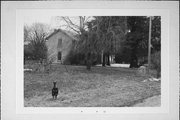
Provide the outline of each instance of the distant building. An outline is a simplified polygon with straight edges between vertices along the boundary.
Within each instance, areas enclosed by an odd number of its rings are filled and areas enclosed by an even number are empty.
[[[69,33],[60,29],[56,30],[53,30],[55,31],[46,38],[46,44],[48,49],[48,53],[47,57],[49,61],[50,60],[54,63],[64,63],[64,59],[65,61],[67,57],[70,52],[71,49],[76,39],[70,34],[70,31]]]

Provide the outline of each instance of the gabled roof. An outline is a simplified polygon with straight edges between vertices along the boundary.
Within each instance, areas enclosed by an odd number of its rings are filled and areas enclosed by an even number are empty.
[[[51,33],[47,38],[46,36],[46,40],[47,40],[51,37],[59,32],[60,32],[69,37],[73,39],[73,40],[77,40],[77,38],[75,38],[72,34],[71,36],[69,32],[69,35],[68,32],[63,31],[65,30],[58,29],[56,31],[55,29],[53,33]]]

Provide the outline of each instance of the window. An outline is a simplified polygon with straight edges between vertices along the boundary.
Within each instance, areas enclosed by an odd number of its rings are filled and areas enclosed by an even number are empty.
[[[58,47],[62,47],[62,39],[58,39]]]
[[[61,52],[58,52],[58,60],[61,60],[61,54],[62,56]]]

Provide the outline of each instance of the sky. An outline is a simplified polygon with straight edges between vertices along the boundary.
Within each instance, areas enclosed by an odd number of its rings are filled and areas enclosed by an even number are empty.
[[[29,26],[30,26],[34,23],[41,23],[50,25],[50,27],[55,28],[58,26],[57,19],[56,21],[55,16],[52,16],[42,15],[40,16],[34,16],[32,17],[28,16],[24,16],[24,24],[28,25]]]
[[[75,31],[66,26],[67,25],[65,21],[60,18],[63,16],[54,16],[43,14],[39,15],[35,15],[35,13],[32,18],[32,16],[27,14],[27,15],[24,16],[24,25],[30,26],[34,23],[42,23],[48,26],[49,29],[50,27],[49,32],[55,31],[53,30],[56,29],[60,29],[58,28],[65,30],[77,33]],[[71,20],[74,23],[78,26],[79,26],[80,20],[79,21],[79,16],[68,16]],[[89,21],[93,19],[92,17],[88,19]]]
[[[40,16],[35,16],[31,17],[27,15],[28,16],[24,16],[24,24],[28,25],[29,26],[33,24],[34,23],[42,23],[50,25],[51,28],[58,28],[58,27],[63,25],[66,24],[62,19],[59,18],[62,16],[49,16],[44,14]],[[79,21],[78,16],[72,16],[70,17],[74,24],[75,22],[78,26],[79,25]]]

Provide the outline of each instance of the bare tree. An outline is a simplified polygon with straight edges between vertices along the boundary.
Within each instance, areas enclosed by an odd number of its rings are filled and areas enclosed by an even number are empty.
[[[91,60],[90,45],[91,41],[90,43],[90,38],[91,34],[87,33],[89,32],[88,29],[88,22],[92,20],[93,18],[90,16],[82,16],[72,17],[62,16],[61,18],[60,16],[60,21],[64,23],[58,27],[63,28],[65,28],[67,30],[72,31],[77,34],[77,36],[79,39],[77,49],[81,51],[85,51],[82,53],[85,54],[86,58],[86,62],[87,68],[89,71],[91,68]]]
[[[58,16],[57,17],[59,18],[59,22],[62,22],[59,27],[61,28],[65,28],[67,30],[72,31],[79,35],[84,34],[82,33],[88,29],[87,23],[93,18],[90,16],[79,16],[75,17],[61,16],[62,17]]]
[[[27,48],[31,51],[32,51],[31,59],[37,60],[46,59],[47,50],[45,38],[48,34],[49,29],[48,25],[47,25],[40,23],[35,23],[30,26],[24,26],[24,40],[27,40],[31,43],[29,43]]]
[[[30,41],[30,34],[31,30],[29,26],[25,24],[24,27],[24,41]]]
[[[34,23],[33,25],[32,23],[30,35],[30,40],[45,40],[45,38],[48,34],[50,27],[48,25],[40,23]]]

